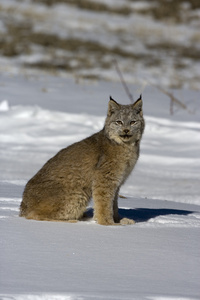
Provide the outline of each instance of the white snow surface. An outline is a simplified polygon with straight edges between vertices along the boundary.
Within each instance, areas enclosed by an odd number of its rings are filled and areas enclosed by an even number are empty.
[[[97,299],[118,300],[144,299],[157,300],[200,299],[200,144],[200,127],[199,92],[186,90],[172,91],[176,97],[187,104],[188,111],[174,105],[174,114],[170,115],[170,99],[161,92],[151,87],[129,86],[136,99],[142,91],[146,124],[145,132],[141,145],[141,154],[137,166],[121,190],[121,194],[127,197],[119,200],[119,211],[122,216],[135,219],[136,224],[128,226],[101,226],[90,220],[72,224],[61,222],[42,222],[24,219],[18,216],[23,189],[27,181],[41,168],[44,163],[58,151],[74,142],[89,136],[103,127],[109,95],[124,105],[130,102],[119,82],[84,82],[77,84],[70,78],[61,78],[50,76],[23,77],[22,75],[12,76],[5,74],[0,76],[0,242],[0,300],[93,300]],[[92,202],[89,209],[92,212]]]

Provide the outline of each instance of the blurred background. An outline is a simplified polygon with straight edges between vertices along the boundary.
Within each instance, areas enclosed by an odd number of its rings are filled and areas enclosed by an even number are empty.
[[[200,0],[152,0],[145,1],[121,0],[0,0],[0,72],[5,72],[30,74],[34,72],[40,72],[63,76],[73,76],[76,80],[83,79],[96,80],[100,79],[114,81],[120,79],[116,69],[116,61],[127,82],[136,83],[148,83],[164,87],[178,89],[186,88],[200,90]]]

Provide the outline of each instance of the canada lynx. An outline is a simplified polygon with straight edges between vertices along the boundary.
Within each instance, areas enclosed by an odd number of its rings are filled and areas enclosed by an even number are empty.
[[[118,214],[118,193],[121,186],[125,181],[131,172],[135,165],[139,156],[139,148],[140,142],[144,129],[144,122],[142,110],[142,96],[133,104],[129,105],[122,105],[118,103],[110,97],[107,116],[105,122],[104,128],[97,133],[60,151],[44,165],[32,179],[30,179],[25,188],[20,208],[20,216],[26,217],[27,219],[74,222],[81,219],[92,196],[94,203],[94,219],[98,224],[107,225],[112,225],[116,223],[127,224],[133,224],[135,221],[126,218],[121,220]]]

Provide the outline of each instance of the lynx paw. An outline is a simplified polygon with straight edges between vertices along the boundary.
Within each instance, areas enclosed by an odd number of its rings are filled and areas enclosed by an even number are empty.
[[[110,220],[109,221],[105,220],[97,220],[96,222],[100,225],[110,226],[111,225],[115,225],[114,221]]]
[[[135,224],[135,221],[131,219],[125,218],[124,218],[120,220],[120,224],[123,225],[130,225]]]

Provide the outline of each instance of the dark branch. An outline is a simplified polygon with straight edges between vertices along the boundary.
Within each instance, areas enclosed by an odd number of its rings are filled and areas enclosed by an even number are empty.
[[[133,96],[130,92],[128,86],[127,86],[122,74],[120,70],[116,59],[113,60],[113,61],[115,65],[116,69],[117,72],[120,78],[120,80],[129,98],[132,104],[134,101]]]

